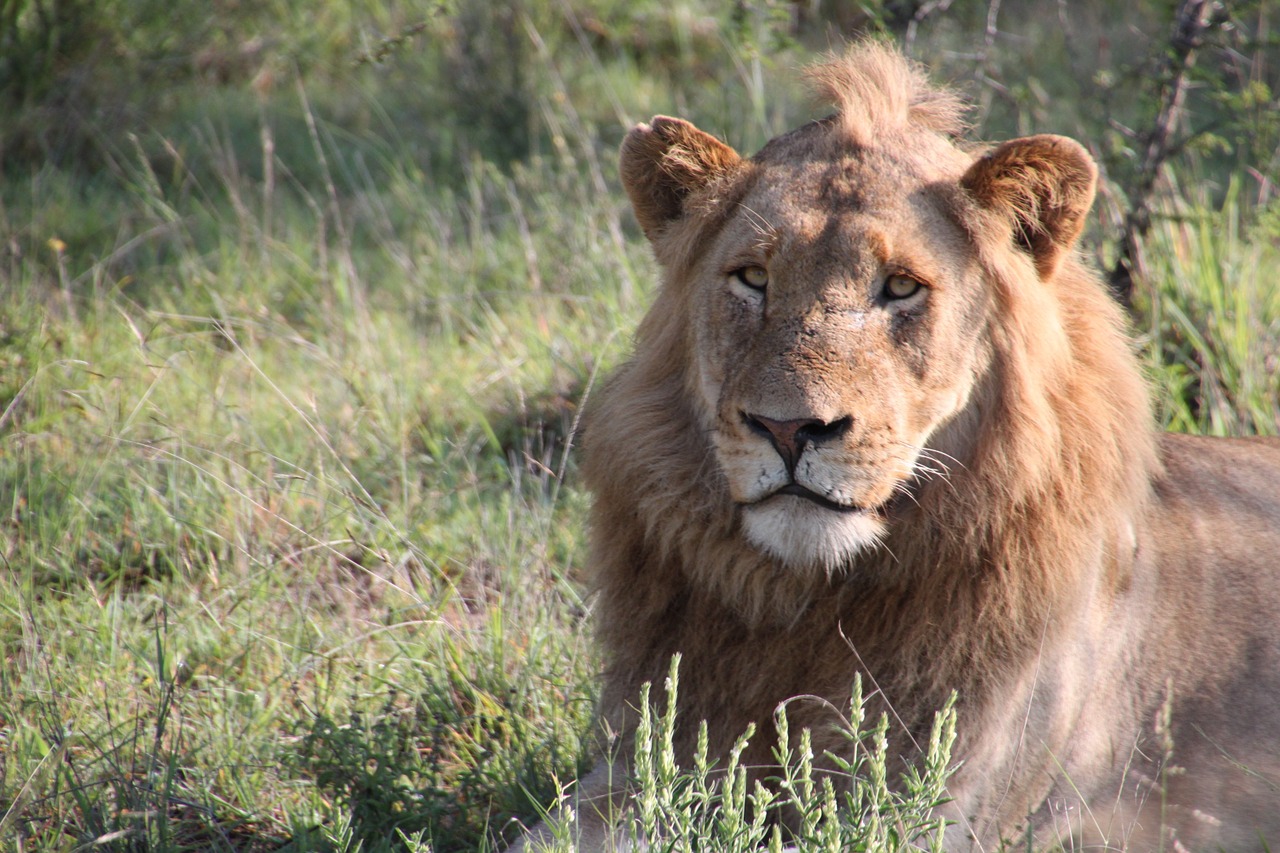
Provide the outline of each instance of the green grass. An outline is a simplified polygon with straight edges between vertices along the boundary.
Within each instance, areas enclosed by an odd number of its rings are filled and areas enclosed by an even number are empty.
[[[142,166],[110,201],[138,229],[166,225],[145,264],[117,279],[109,260],[74,269],[49,221],[77,224],[36,204],[20,228],[51,243],[52,267],[22,263],[4,285],[0,406],[5,422],[0,488],[5,527],[0,584],[4,649],[0,837],[18,837],[25,849],[68,849],[92,841],[122,849],[245,848],[290,838],[320,845],[338,828],[374,846],[426,827],[436,850],[473,849],[491,825],[546,798],[555,772],[568,778],[585,758],[578,740],[591,716],[593,663],[577,575],[586,501],[574,486],[570,449],[579,405],[601,367],[617,360],[639,311],[641,246],[613,243],[603,223],[620,215],[618,198],[591,193],[584,177],[547,168],[510,177],[480,164],[468,178],[466,207],[448,193],[425,201],[404,185],[370,187],[353,197],[358,213],[326,212],[326,196],[277,197],[269,210],[254,185],[225,175],[220,199],[179,198]],[[76,190],[42,172],[29,189],[58,201]]]
[[[747,4],[743,19],[716,18],[705,4],[529,4],[513,25],[521,50],[511,91],[465,96],[438,84],[457,16],[394,3],[375,20],[328,5],[306,21],[276,9],[284,40],[266,56],[276,87],[259,95],[248,72],[145,89],[151,123],[91,128],[86,165],[35,161],[6,169],[0,182],[0,744],[0,850],[485,850],[535,817],[591,759],[586,745],[597,671],[582,580],[587,497],[576,481],[573,447],[583,398],[623,355],[652,288],[653,267],[613,172],[613,152],[627,122],[660,112],[688,114],[747,150],[807,114],[785,70],[810,52],[785,32],[775,3]],[[1140,322],[1167,424],[1216,433],[1275,432],[1280,321],[1275,214],[1249,210],[1239,192],[1172,203],[1152,236],[1150,292]],[[727,804],[751,795],[663,765],[643,819],[673,831],[673,843],[740,849],[780,842]],[[831,801],[796,754],[791,794],[813,815],[812,839],[854,844],[856,803]],[[384,62],[351,67],[351,56],[423,19],[431,26]],[[523,98],[519,133],[484,98]],[[865,774],[875,778],[875,723],[862,737]],[[926,785],[915,802],[892,807],[902,820],[937,793]],[[651,754],[662,755],[663,714],[655,713]],[[519,137],[513,149],[491,142],[507,130]]]
[[[1162,419],[1170,430],[1218,435],[1273,435],[1280,431],[1280,289],[1275,278],[1280,267],[1276,207],[1250,222],[1238,198],[1238,186],[1233,186],[1221,208],[1212,211],[1205,203],[1171,205],[1154,229],[1148,251],[1153,292],[1148,294],[1145,307],[1146,331],[1154,363]]]

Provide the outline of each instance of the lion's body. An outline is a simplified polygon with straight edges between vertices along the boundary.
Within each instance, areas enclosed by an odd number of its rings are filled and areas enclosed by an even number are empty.
[[[598,590],[597,619],[607,662],[601,714],[611,731],[630,732],[641,683],[660,683],[673,653],[681,652],[680,718],[710,722],[712,753],[722,755],[749,723],[768,724],[780,702],[796,696],[821,697],[788,705],[793,729],[810,726],[818,749],[841,746],[830,725],[859,673],[894,724],[895,746],[911,762],[938,708],[957,691],[958,731],[948,847],[989,849],[1031,830],[1041,840],[1154,850],[1161,842],[1255,850],[1260,833],[1280,841],[1280,444],[1155,436],[1144,383],[1118,308],[1072,249],[1093,196],[1094,166],[1079,145],[1054,136],[1016,140],[981,156],[954,143],[958,105],[888,49],[865,45],[816,74],[840,112],[781,137],[749,161],[685,122],[661,118],[632,132],[622,150],[623,181],[665,273],[664,284],[638,335],[633,357],[596,396],[589,412],[584,468],[594,496],[591,560]],[[772,737],[763,735],[744,759],[767,775]]]

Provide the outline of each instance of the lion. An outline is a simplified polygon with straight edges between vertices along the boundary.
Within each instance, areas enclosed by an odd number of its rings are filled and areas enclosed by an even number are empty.
[[[590,522],[598,633],[605,657],[600,715],[604,731],[632,733],[642,683],[660,684],[674,653],[682,654],[677,749],[691,755],[698,720],[708,720],[711,755],[724,756],[750,722],[767,727],[788,698],[791,729],[811,728],[815,753],[849,748],[833,729],[856,675],[874,687],[871,706],[888,714],[901,771],[917,760],[935,713],[955,692],[958,721],[944,842],[948,850],[992,850],[1017,839],[1075,848],[1257,850],[1280,839],[1280,443],[1159,434],[1125,315],[1076,248],[1096,191],[1097,167],[1083,146],[1062,136],[1036,135],[983,148],[961,141],[964,103],[889,46],[865,42],[809,71],[812,83],[837,111],[772,140],[750,159],[684,120],[660,116],[631,130],[621,147],[621,180],[664,276],[628,359],[588,404],[582,468],[594,501]],[[582,803],[623,803],[626,761],[604,762],[580,784]],[[769,776],[772,738],[757,735],[741,761]],[[582,828],[581,850],[612,845],[602,818]],[[517,845],[530,850],[549,835],[544,827]]]

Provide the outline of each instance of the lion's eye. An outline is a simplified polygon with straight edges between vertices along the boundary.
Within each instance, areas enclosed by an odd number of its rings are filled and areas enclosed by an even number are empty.
[[[884,283],[883,290],[884,297],[889,300],[903,300],[915,295],[923,286],[919,281],[905,274],[894,274],[887,277]]]
[[[768,272],[764,268],[757,266],[747,266],[732,273],[733,277],[746,286],[755,290],[763,290],[767,287],[769,280]]]

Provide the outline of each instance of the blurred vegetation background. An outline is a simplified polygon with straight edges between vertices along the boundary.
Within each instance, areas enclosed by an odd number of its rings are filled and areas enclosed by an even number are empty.
[[[1180,0],[1140,0],[1119,11],[1104,2],[901,0],[776,0],[670,3],[549,0],[457,4],[419,0],[311,4],[225,0],[202,4],[153,0],[4,0],[0,10],[0,163],[7,186],[38,171],[68,172],[96,183],[128,182],[131,169],[143,164],[164,189],[200,180],[215,184],[226,170],[288,196],[330,182],[341,195],[388,183],[388,172],[410,172],[427,188],[459,189],[477,162],[508,171],[546,160],[585,160],[610,182],[613,149],[629,125],[659,110],[689,115],[748,151],[814,109],[798,95],[791,69],[859,34],[886,35],[974,99],[974,135],[994,140],[1049,129],[1087,141],[1106,177],[1097,241],[1116,240],[1151,163],[1148,149],[1175,76],[1182,85],[1171,137],[1159,161],[1175,161],[1180,181],[1220,205],[1235,179],[1249,208],[1266,207],[1273,196],[1280,148],[1274,11],[1262,0],[1226,3]],[[109,253],[113,237],[68,232],[59,238],[80,257]],[[1176,28],[1189,9],[1204,18],[1184,45]],[[42,253],[20,240],[9,251],[28,260]]]
[[[586,499],[573,478],[579,403],[625,348],[653,285],[653,265],[616,180],[615,149],[629,126],[658,112],[686,116],[745,151],[824,109],[805,100],[795,69],[861,33],[890,38],[972,99],[974,136],[995,140],[1038,131],[1071,134],[1092,150],[1105,174],[1086,247],[1105,271],[1117,265],[1137,207],[1148,206],[1133,297],[1135,327],[1168,428],[1223,434],[1275,433],[1280,422],[1280,206],[1280,54],[1273,3],[1065,0],[512,0],[508,2],[213,0],[0,0],[0,847],[19,850],[491,849],[531,819],[584,764],[595,668],[581,576]],[[1177,27],[1196,4],[1191,40]]]

